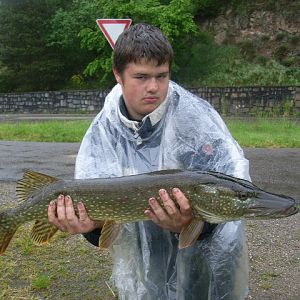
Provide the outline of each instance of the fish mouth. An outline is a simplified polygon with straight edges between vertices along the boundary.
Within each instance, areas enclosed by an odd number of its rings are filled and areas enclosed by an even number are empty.
[[[284,214],[290,216],[295,214],[299,212],[299,209],[295,206],[291,206],[291,207],[286,209],[284,212]]]
[[[248,214],[251,216],[253,216],[256,218],[279,218],[288,217],[298,213],[299,211],[299,209],[297,207],[293,206],[288,207],[284,209],[269,208],[258,206],[253,206],[248,210]]]
[[[247,215],[250,217],[265,219],[278,218],[288,217],[293,215],[299,212],[299,210],[296,206],[295,201],[293,198],[281,195],[269,194],[267,195],[262,195],[254,200],[252,205],[247,209]]]

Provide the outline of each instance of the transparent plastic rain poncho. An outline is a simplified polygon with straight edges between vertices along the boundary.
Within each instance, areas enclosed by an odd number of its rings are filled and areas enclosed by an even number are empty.
[[[159,122],[153,118],[154,126],[150,132],[138,128],[135,121],[130,122],[121,115],[119,102],[122,92],[120,85],[116,85],[107,97],[103,109],[94,119],[84,138],[77,157],[75,175],[78,179],[130,175],[164,169],[178,168],[208,170],[218,171],[249,180],[248,161],[244,158],[242,150],[232,137],[221,118],[209,103],[195,96],[173,82],[170,82],[167,99],[158,107]],[[219,224],[210,236],[198,241],[192,246],[181,250],[177,248],[178,240],[176,235],[155,225],[152,221],[125,224],[117,240],[111,250],[114,265],[112,275],[113,282],[119,291],[119,299],[146,300],[161,300],[168,299],[189,300],[228,299],[232,300],[245,298],[248,292],[248,258],[243,221],[238,221]]]

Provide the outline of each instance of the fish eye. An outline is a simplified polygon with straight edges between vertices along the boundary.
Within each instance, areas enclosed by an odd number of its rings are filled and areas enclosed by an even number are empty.
[[[247,200],[249,198],[256,197],[257,195],[254,191],[253,193],[251,192],[238,192],[237,195],[240,200],[243,201]]]
[[[248,199],[249,195],[249,193],[245,192],[241,192],[237,194],[239,195],[238,196],[240,200],[244,201]]]

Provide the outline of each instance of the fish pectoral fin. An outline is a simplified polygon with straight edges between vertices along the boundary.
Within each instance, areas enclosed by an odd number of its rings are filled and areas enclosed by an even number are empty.
[[[122,226],[121,223],[118,223],[110,220],[105,222],[102,228],[99,243],[99,247],[107,249],[108,248],[114,243],[120,231]]]
[[[185,248],[190,246],[194,244],[200,235],[203,229],[204,223],[205,222],[198,220],[200,219],[193,219],[190,224],[181,231],[179,237],[179,246],[178,244],[179,249]]]
[[[48,242],[56,232],[57,232],[58,228],[50,224],[46,221],[37,220],[34,225],[31,232],[30,237],[33,242],[38,245],[44,244]]]
[[[19,202],[22,202],[27,200],[31,194],[39,189],[59,180],[59,179],[41,173],[35,172],[31,170],[27,170],[24,174],[22,179],[19,180],[17,184],[16,191],[18,198]]]

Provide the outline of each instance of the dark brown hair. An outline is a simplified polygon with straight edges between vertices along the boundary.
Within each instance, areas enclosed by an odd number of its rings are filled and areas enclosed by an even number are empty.
[[[134,62],[138,62],[143,59],[156,62],[158,66],[167,63],[171,66],[173,58],[173,50],[171,45],[160,29],[152,25],[139,23],[124,31],[119,37],[115,45],[113,56],[113,67],[118,73],[122,74],[128,63]]]

